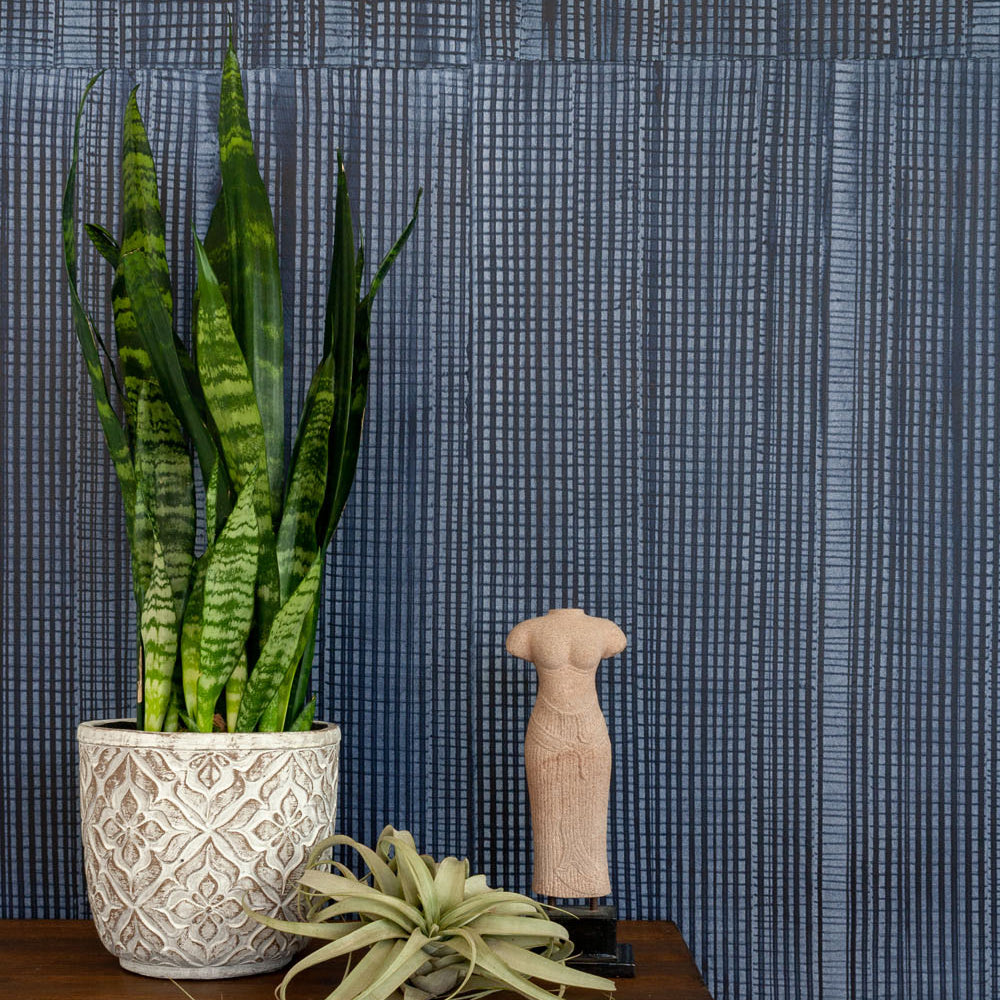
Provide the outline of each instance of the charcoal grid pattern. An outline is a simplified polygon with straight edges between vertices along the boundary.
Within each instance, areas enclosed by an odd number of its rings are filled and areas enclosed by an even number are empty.
[[[520,746],[535,687],[531,668],[503,653],[505,632],[521,618],[570,604],[621,622],[631,646],[598,673],[616,757],[610,828],[614,893],[624,917],[675,919],[718,1000],[977,1000],[1000,995],[1000,742],[997,712],[1000,633],[1000,2],[744,1],[737,3],[396,0],[172,4],[132,0],[8,0],[0,12],[0,269],[4,288],[0,580],[0,916],[85,916],[72,732],[80,719],[128,713],[131,685],[128,563],[117,493],[70,325],[58,240],[60,194],[76,101],[93,70],[107,68],[86,118],[80,217],[117,227],[117,131],[126,96],[137,82],[158,162],[182,334],[190,311],[190,220],[204,233],[215,190],[217,59],[232,20],[244,57],[250,112],[275,210],[284,272],[291,428],[320,342],[337,147],[345,151],[369,248],[385,248],[424,186],[421,220],[376,309],[372,402],[357,483],[330,560],[316,676],[322,714],[344,725],[339,828],[369,841],[386,821],[409,827],[430,852],[466,854],[495,881],[526,890],[532,861]],[[108,277],[92,256],[83,270],[84,296],[94,302]]]

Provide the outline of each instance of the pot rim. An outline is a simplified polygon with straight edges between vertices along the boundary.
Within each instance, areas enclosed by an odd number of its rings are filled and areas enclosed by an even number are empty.
[[[313,730],[306,732],[189,733],[149,732],[126,728],[111,728],[135,723],[135,718],[110,718],[83,721],[77,728],[77,742],[83,744],[123,747],[145,747],[183,751],[265,750],[291,750],[336,745],[341,742],[341,730],[339,724],[320,721],[313,722]]]

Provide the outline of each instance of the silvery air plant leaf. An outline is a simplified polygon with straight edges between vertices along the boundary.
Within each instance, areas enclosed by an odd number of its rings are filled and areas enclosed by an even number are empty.
[[[438,862],[417,852],[411,833],[386,826],[373,850],[341,834],[327,839],[316,846],[298,885],[304,920],[287,921],[249,911],[254,918],[271,927],[328,942],[292,965],[275,993],[279,1000],[285,1000],[288,985],[300,972],[331,959],[361,953],[326,1000],[421,1000],[481,997],[505,989],[535,1000],[549,1000],[567,986],[611,992],[615,982],[565,966],[574,949],[565,928],[549,918],[543,905],[527,896],[488,887],[484,875],[469,876],[469,861],[448,857]],[[358,853],[367,869],[359,879],[349,868],[326,855],[331,846],[346,845]],[[536,983],[536,979],[560,988],[556,994]]]

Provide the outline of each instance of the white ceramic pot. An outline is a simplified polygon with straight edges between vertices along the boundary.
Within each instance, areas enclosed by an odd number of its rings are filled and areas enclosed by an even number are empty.
[[[102,720],[79,725],[81,819],[89,902],[102,944],[130,971],[161,978],[223,978],[267,972],[285,965],[300,947],[301,939],[270,930],[247,915],[240,904],[273,915],[291,915],[295,884],[311,847],[334,832],[340,726],[317,722],[311,732],[209,734],[136,732],[133,720]]]

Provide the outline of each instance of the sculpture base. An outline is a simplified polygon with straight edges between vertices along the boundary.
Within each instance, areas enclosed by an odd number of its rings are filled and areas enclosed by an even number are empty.
[[[634,978],[635,966],[631,944],[617,942],[617,911],[613,905],[602,905],[594,908],[584,905],[563,905],[551,916],[566,928],[578,954],[566,962],[570,967],[610,978]],[[563,913],[570,915],[563,920]]]
[[[616,948],[616,953],[612,955],[587,955],[581,954],[567,961],[567,965],[578,970],[609,978],[634,978],[636,974],[632,945],[627,943],[617,943]]]

